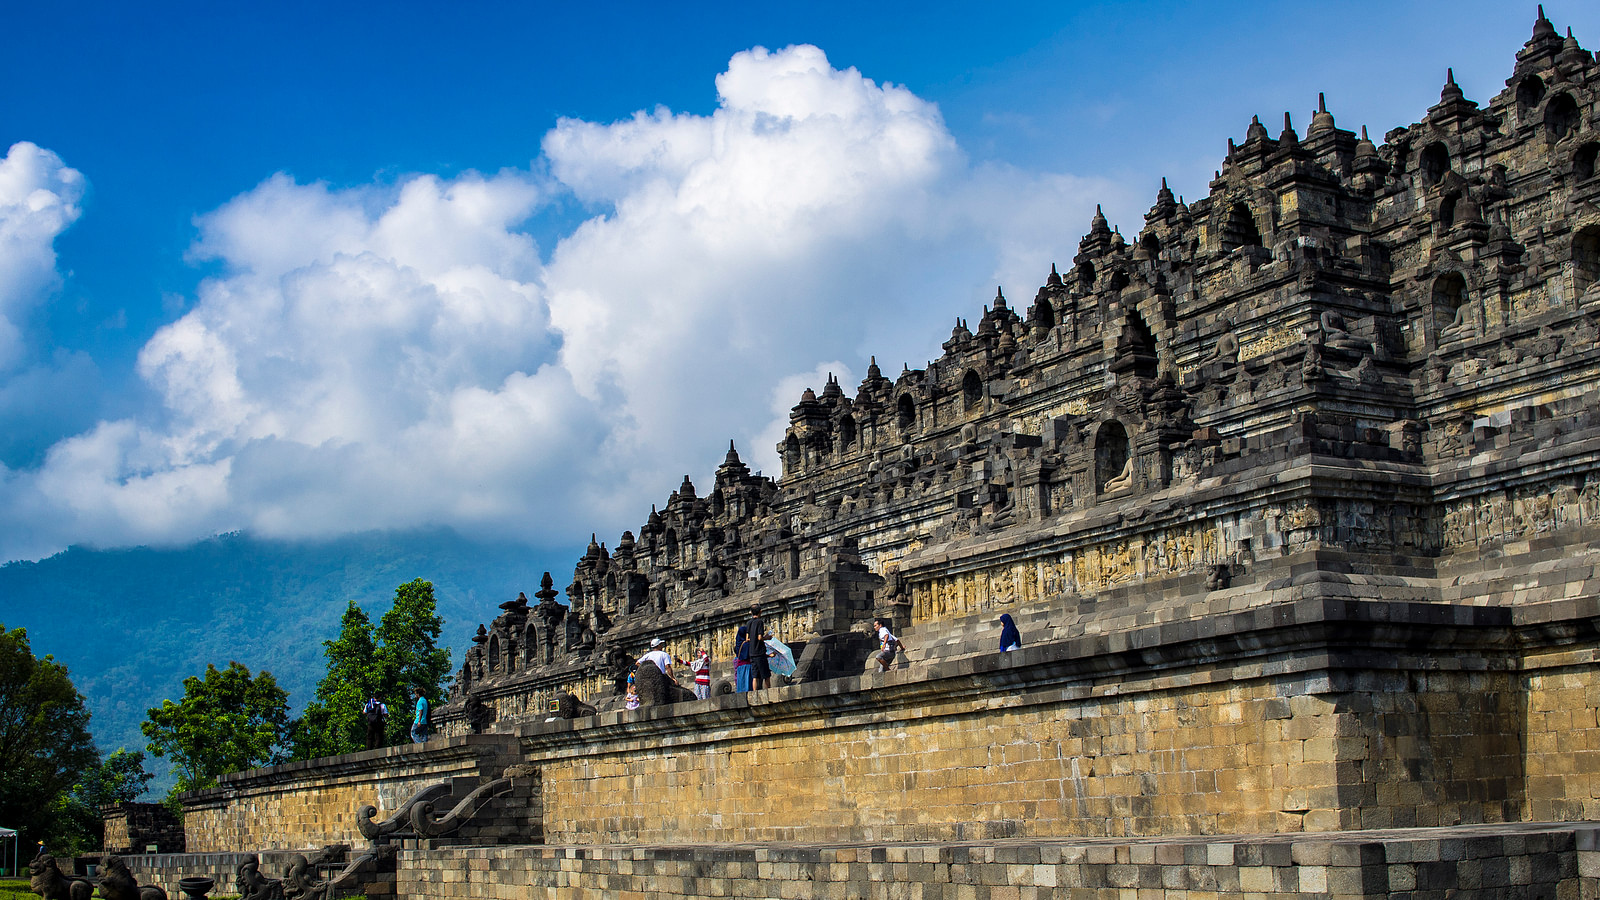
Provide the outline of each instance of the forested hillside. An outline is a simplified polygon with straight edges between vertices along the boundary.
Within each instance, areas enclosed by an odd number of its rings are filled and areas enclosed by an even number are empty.
[[[266,667],[290,693],[297,713],[324,670],[323,641],[334,637],[347,600],[354,599],[376,620],[391,603],[396,586],[417,577],[433,581],[453,663],[458,664],[478,623],[492,619],[500,602],[536,589],[541,572],[551,569],[560,584],[581,548],[536,557],[525,545],[476,543],[444,529],[420,533],[370,534],[317,543],[267,541],[233,533],[181,549],[90,550],[75,548],[39,562],[19,562],[0,566],[0,625],[27,628],[35,653],[49,653],[67,665],[92,714],[91,728],[102,751],[145,747],[139,728],[147,708],[181,695],[183,678],[235,660],[255,671]],[[154,759],[158,793],[166,787],[164,762]]]

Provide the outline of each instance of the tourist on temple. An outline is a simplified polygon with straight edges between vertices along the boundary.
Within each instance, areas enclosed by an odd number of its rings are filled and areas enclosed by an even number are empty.
[[[687,664],[694,677],[694,691],[697,698],[703,700],[710,698],[710,675],[711,659],[708,650],[704,648],[699,648],[694,659]]]
[[[765,623],[761,616],[759,604],[752,603],[751,608],[751,617],[747,625],[748,630],[751,690],[769,689],[771,677],[766,644],[767,632]]]
[[[649,650],[636,661],[639,663],[650,662],[656,665],[669,680],[674,680],[672,671],[673,659],[668,653],[661,649],[664,643],[660,638],[651,639]]]
[[[751,686],[750,651],[750,645],[748,639],[748,625],[741,624],[736,634],[735,645],[735,690],[741,693],[749,691]]]
[[[875,656],[880,672],[887,672],[901,648],[899,640],[889,629],[886,621],[880,618],[874,618],[873,625],[881,648]]]
[[[416,687],[413,692],[416,699],[415,713],[411,729],[412,740],[416,742],[426,742],[430,729],[429,723],[430,705],[421,687]]]
[[[1008,613],[1000,615],[999,622],[1001,626],[1000,651],[1007,652],[1018,649],[1021,647],[1020,633],[1011,615]]]
[[[366,742],[365,749],[372,750],[380,748],[386,745],[386,732],[388,713],[386,705],[374,695],[367,700],[363,709],[366,731]]]

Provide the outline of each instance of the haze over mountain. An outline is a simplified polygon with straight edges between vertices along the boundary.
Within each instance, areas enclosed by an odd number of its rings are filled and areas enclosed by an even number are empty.
[[[182,695],[182,679],[236,659],[253,671],[270,670],[299,710],[325,670],[322,641],[333,637],[347,601],[354,600],[375,620],[390,606],[396,586],[419,576],[433,582],[453,660],[458,662],[477,626],[520,590],[533,592],[545,567],[523,545],[467,540],[446,528],[402,533],[369,533],[320,542],[272,541],[232,533],[179,549],[69,550],[38,562],[14,562],[0,567],[0,588],[6,628],[26,627],[35,654],[49,653],[66,665],[92,711],[91,728],[102,751],[146,746],[138,727],[149,707]],[[581,547],[561,557],[567,577]],[[164,760],[151,760],[150,769],[164,775]]]

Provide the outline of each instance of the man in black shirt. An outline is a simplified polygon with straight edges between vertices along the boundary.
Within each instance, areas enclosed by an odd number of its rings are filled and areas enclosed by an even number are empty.
[[[751,618],[747,626],[750,643],[749,659],[751,672],[751,690],[758,690],[770,687],[771,672],[768,660],[768,649],[765,642],[768,636],[764,621],[761,616],[759,604],[751,604]]]

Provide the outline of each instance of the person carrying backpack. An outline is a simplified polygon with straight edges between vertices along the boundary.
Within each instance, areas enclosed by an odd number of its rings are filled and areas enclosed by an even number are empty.
[[[366,728],[366,744],[365,749],[370,750],[378,749],[386,745],[386,729],[388,713],[386,705],[374,695],[367,700],[364,706],[363,711]]]

